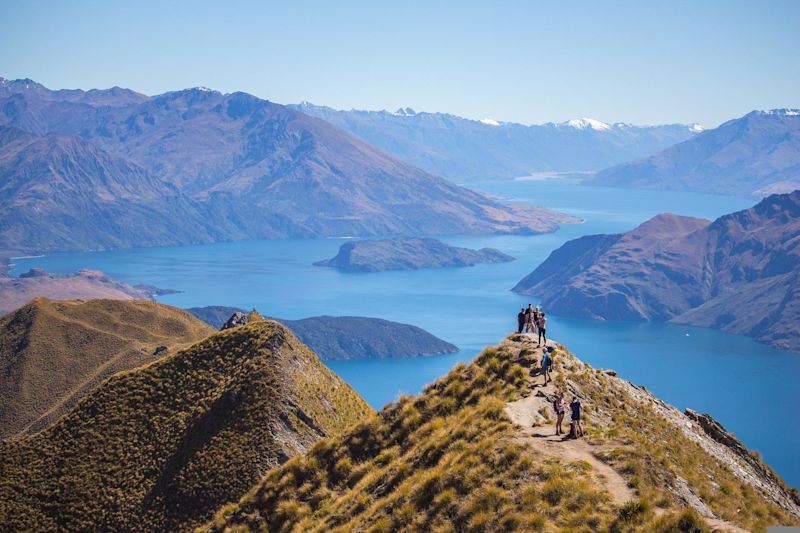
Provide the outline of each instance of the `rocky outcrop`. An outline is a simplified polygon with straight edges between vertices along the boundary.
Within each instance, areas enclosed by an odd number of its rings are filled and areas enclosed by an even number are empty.
[[[224,322],[220,328],[220,330],[225,330],[237,327],[246,325],[250,321],[250,317],[244,312],[236,311]]]
[[[513,291],[541,297],[542,305],[554,314],[599,319],[667,321],[720,329],[731,333],[747,335],[780,348],[800,351],[800,190],[789,194],[769,196],[753,208],[721,217],[714,222],[673,215],[659,215],[626,234],[589,236],[568,242],[550,255],[546,261],[514,287]]]
[[[451,246],[432,238],[395,238],[380,240],[370,240],[351,242],[342,245],[334,258],[315,262],[315,266],[331,267],[348,272],[378,272],[388,270],[413,270],[427,268],[465,267],[481,263],[493,263],[513,261],[514,258],[493,248],[485,248],[478,250]]]
[[[416,326],[371,317],[327,316],[319,316],[296,320],[274,319],[287,327],[324,360],[340,360],[364,358],[381,358],[437,355],[457,352],[459,348]],[[239,325],[247,322],[248,316],[244,310],[232,307],[218,306],[199,307],[186,310],[210,325],[224,329],[229,322]]]

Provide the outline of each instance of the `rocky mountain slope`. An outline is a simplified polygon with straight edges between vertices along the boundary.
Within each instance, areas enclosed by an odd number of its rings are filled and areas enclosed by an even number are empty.
[[[361,358],[375,358],[406,357],[436,355],[457,352],[459,348],[416,326],[370,317],[340,316],[319,316],[296,320],[274,319],[287,327],[317,354],[322,360],[343,360]],[[186,311],[218,329],[236,312],[246,312],[240,308],[221,306],[207,306],[209,307],[190,308]]]
[[[786,193],[800,188],[800,110],[778,109],[766,112],[754,111],[740,118],[729,121],[714,129],[705,131],[693,138],[645,158],[615,166],[599,173],[587,182],[593,185],[693,191],[743,196],[748,195],[764,196],[775,193]]]
[[[264,531],[646,531],[657,532],[762,529],[767,525],[800,523],[798,496],[754,456],[696,417],[682,414],[638,387],[583,363],[557,344],[553,382],[544,388],[534,371],[540,365],[542,351],[523,334],[484,351],[471,365],[459,365],[416,397],[404,397],[339,437],[321,441],[304,454],[269,472],[238,504],[222,507],[203,531],[259,530]],[[549,397],[558,390],[582,400],[586,437],[576,440],[555,438]]]
[[[55,301],[38,298],[19,309],[0,317],[0,391],[0,439],[20,434],[30,434],[47,427],[77,405],[80,400],[113,374],[155,361],[177,347],[199,341],[214,330],[182,310],[152,302],[107,300],[77,301]]]
[[[733,333],[748,335],[781,348],[800,351],[800,190],[789,194],[770,196],[752,208],[721,217],[713,222],[672,215],[659,215],[626,234],[589,236],[570,241],[552,253],[546,261],[514,287],[515,292],[541,297],[542,305],[556,314],[599,319],[634,320],[665,320],[720,329]]]
[[[427,268],[465,267],[481,263],[493,263],[513,261],[514,258],[496,249],[488,248],[477,250],[460,247],[451,246],[432,238],[419,238],[399,237],[391,239],[355,241],[342,244],[337,255],[331,259],[314,262],[315,266],[331,267],[347,272],[378,272],[388,270],[413,270]]]
[[[136,370],[116,374],[92,392],[55,425],[35,435],[0,443],[0,523],[8,530],[65,531],[164,531],[187,530],[207,519],[219,506],[238,499],[268,471],[322,438],[334,435],[373,412],[358,395],[322,364],[314,354],[281,325],[267,320],[252,320],[248,325],[216,333],[192,346]]]
[[[210,227],[197,207],[173,185],[157,178],[137,165],[108,153],[75,135],[51,134],[36,136],[15,128],[0,126],[0,205],[2,209],[0,229],[0,249],[11,248],[28,251],[65,250],[80,242],[85,249],[103,249],[141,244],[162,245],[209,241],[225,235]]]
[[[322,120],[244,93],[225,94],[200,88],[171,92],[143,99],[127,92],[113,105],[114,90],[104,93],[102,106],[86,94],[54,92],[26,80],[6,83],[0,94],[0,125],[9,139],[0,146],[4,174],[13,186],[0,189],[0,216],[1,228],[10,227],[0,238],[0,248],[36,251],[165,244],[179,239],[183,243],[230,239],[409,234],[530,233],[554,231],[559,223],[575,220],[540,208],[506,205],[427,173],[369,145]],[[74,233],[64,231],[71,223]]]
[[[100,271],[82,270],[70,275],[56,275],[35,267],[17,277],[13,277],[0,275],[0,313],[8,312],[19,308],[37,297],[44,297],[53,300],[66,300],[79,299],[83,300],[98,299],[129,300],[135,299],[144,300],[152,299],[154,295],[172,291],[155,287],[142,285],[132,286],[114,279]]]
[[[637,126],[627,124],[607,124],[589,119],[578,119],[559,124],[526,125],[511,123],[499,123],[493,120],[477,121],[442,113],[416,113],[410,109],[402,109],[395,113],[384,111],[343,111],[305,103],[290,107],[322,119],[407,162],[434,174],[443,176],[459,183],[492,179],[510,179],[539,172],[595,171],[653,153],[693,137],[700,129],[696,126],[681,125]]]

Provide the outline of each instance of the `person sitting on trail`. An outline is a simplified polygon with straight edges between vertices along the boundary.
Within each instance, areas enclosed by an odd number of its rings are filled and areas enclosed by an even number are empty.
[[[556,417],[556,435],[560,435],[564,433],[562,427],[565,411],[564,392],[559,392],[556,396],[553,402],[553,406]]]
[[[533,311],[532,303],[531,305],[530,302],[525,312],[525,331],[526,333],[530,332],[534,332]]]
[[[575,438],[579,436],[583,436],[583,431],[580,419],[581,419],[581,403],[578,397],[573,395],[573,399],[570,404],[571,414],[571,424],[570,437]]]
[[[526,319],[525,308],[521,308],[517,318],[518,320],[518,331],[517,329],[518,334],[521,334],[526,324]]]
[[[543,385],[547,383],[552,380],[549,374],[551,365],[552,365],[552,360],[550,355],[548,352],[544,352],[542,357],[542,361],[541,372],[544,377]]]
[[[546,332],[546,326],[547,318],[544,312],[541,312],[537,326],[538,326],[538,345],[541,345],[543,337],[545,345],[547,343]]]

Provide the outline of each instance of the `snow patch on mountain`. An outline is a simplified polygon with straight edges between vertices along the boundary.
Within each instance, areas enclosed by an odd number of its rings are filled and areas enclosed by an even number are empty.
[[[489,118],[484,118],[480,120],[481,123],[492,126],[500,126],[499,122],[493,119]]]
[[[561,124],[563,125],[577,129],[591,129],[599,131],[608,130],[612,128],[609,124],[590,118],[581,118],[579,119],[573,119]]]

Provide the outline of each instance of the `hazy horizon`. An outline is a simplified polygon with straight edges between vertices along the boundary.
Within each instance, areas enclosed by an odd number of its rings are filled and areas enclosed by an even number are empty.
[[[149,95],[202,85],[224,92],[243,91],[282,104],[306,101],[339,109],[390,110],[408,106],[417,111],[444,112],[468,118],[534,124],[588,117],[610,123],[656,124],[697,122],[709,128],[755,109],[800,107],[800,66],[794,59],[800,40],[794,23],[800,14],[800,2],[669,2],[560,5],[506,1],[487,8],[477,3],[350,3],[343,5],[303,2],[286,5],[240,1],[218,6],[185,2],[108,4],[87,0],[74,3],[3,4],[0,9],[0,47],[15,52],[0,59],[0,75],[11,79],[28,77],[51,88],[103,88],[120,85]]]

